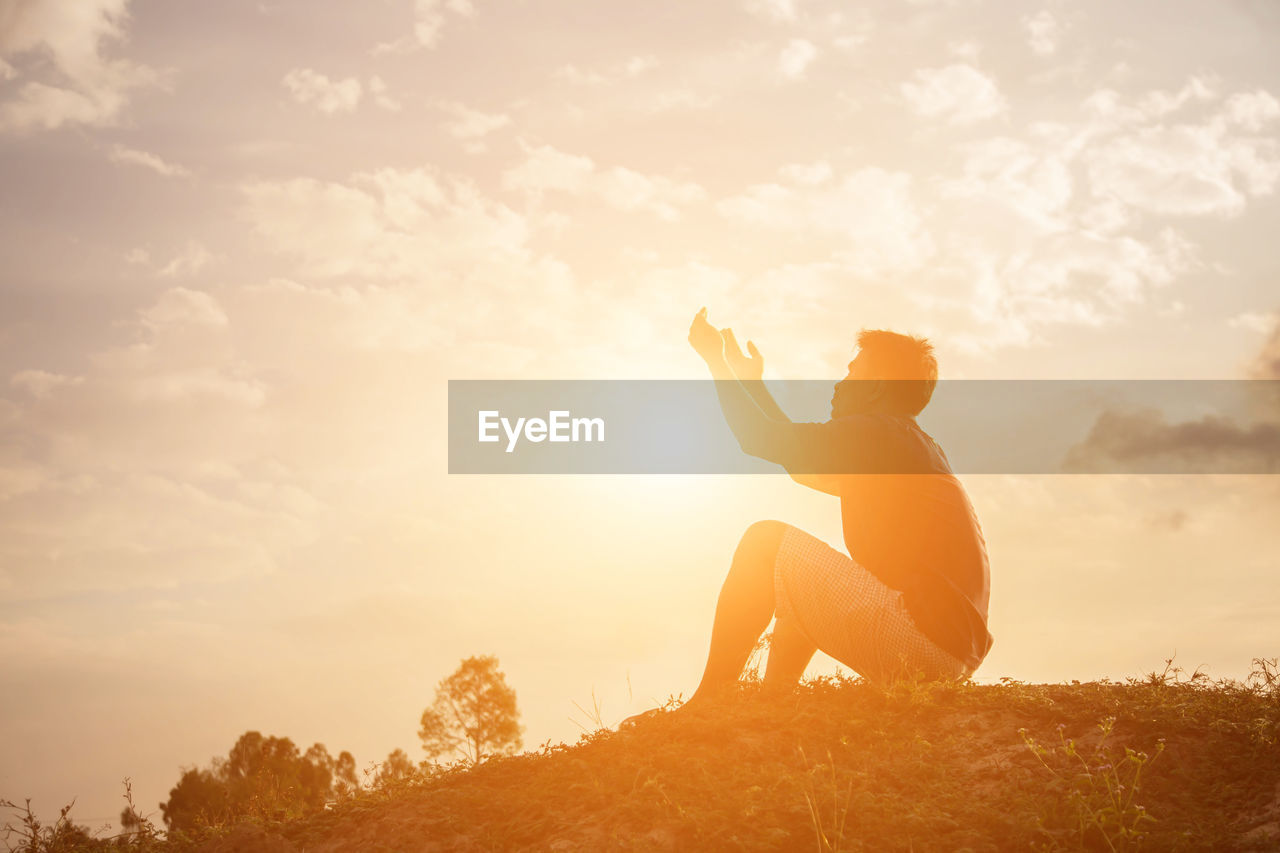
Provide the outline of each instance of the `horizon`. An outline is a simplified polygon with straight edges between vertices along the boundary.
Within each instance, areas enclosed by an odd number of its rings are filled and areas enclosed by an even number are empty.
[[[698,685],[718,589],[741,531],[757,519],[780,518],[842,548],[839,507],[782,476],[450,476],[448,380],[696,379],[705,375],[685,336],[698,308],[762,350],[768,381],[843,375],[860,327],[927,335],[946,380],[1280,379],[1280,306],[1271,238],[1280,226],[1280,11],[1263,2],[1021,4],[1005,0],[884,0],[856,8],[814,0],[492,5],[480,0],[385,0],[361,8],[296,2],[167,5],[159,0],[30,0],[0,8],[0,683],[11,700],[1,710],[0,795],[50,815],[76,797],[76,823],[117,822],[126,775],[143,814],[157,811],[184,767],[204,766],[248,730],[353,753],[361,770],[399,747],[418,760],[417,721],[439,682],[469,655],[496,655],[517,697],[527,745],[576,740],[581,712],[596,696],[611,723]],[[973,680],[1048,682],[1139,676],[1166,661],[1236,680],[1280,647],[1279,481],[1266,475],[961,474],[990,547],[992,651]],[[807,672],[833,673],[837,664],[820,653]]]

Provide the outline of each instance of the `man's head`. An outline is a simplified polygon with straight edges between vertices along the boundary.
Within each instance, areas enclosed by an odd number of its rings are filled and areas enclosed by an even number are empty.
[[[836,385],[832,403],[832,418],[865,413],[893,414],[914,417],[923,410],[931,398],[938,376],[937,363],[932,346],[925,338],[905,335],[887,331],[863,329],[857,336],[858,354],[850,364],[848,376]]]

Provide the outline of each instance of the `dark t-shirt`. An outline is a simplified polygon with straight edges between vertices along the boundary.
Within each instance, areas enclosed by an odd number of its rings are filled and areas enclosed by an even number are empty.
[[[746,453],[783,465],[792,475],[834,476],[841,501],[844,538],[850,556],[891,588],[903,591],[903,602],[925,636],[975,670],[994,643],[987,627],[990,580],[985,540],[971,502],[939,445],[910,417],[862,413],[821,423],[772,422],[741,442]]]

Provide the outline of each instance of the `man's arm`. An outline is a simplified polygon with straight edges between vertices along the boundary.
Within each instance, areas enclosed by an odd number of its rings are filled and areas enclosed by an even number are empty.
[[[689,342],[706,363],[715,382],[717,394],[724,417],[743,450],[750,455],[766,458],[764,453],[782,437],[778,434],[791,423],[773,419],[761,408],[732,370],[725,356],[725,341],[720,332],[707,321],[705,306],[695,317],[690,329]]]
[[[790,474],[791,479],[801,485],[834,497],[842,497],[843,491],[843,478],[838,475],[830,474]]]
[[[735,372],[725,354],[733,334],[724,335],[709,324],[704,307],[695,317],[689,333],[689,341],[706,363],[714,380],[722,412],[743,451],[750,455],[784,465],[795,482],[833,496],[841,497],[843,474],[856,473],[869,465],[866,461],[847,456],[847,451],[864,452],[862,440],[851,443],[848,431],[833,431],[834,421],[823,424],[795,424],[784,416],[775,419],[747,390],[748,382],[741,381],[741,374]],[[754,361],[762,361],[752,345]],[[775,402],[771,408],[782,414]]]
[[[747,344],[750,355],[744,355],[731,328],[725,328],[720,331],[724,341],[724,353],[731,370],[760,409],[773,420],[791,422],[789,418],[776,402],[762,379],[764,365],[762,355],[751,340]]]

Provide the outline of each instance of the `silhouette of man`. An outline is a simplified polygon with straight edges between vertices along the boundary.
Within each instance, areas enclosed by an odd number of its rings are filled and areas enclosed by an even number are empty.
[[[743,534],[717,602],[706,669],[689,705],[696,705],[737,681],[757,641],[776,616],[764,678],[766,687],[793,687],[818,648],[868,679],[881,681],[904,677],[966,680],[980,665],[994,641],[987,629],[989,567],[984,538],[972,505],[942,450],[914,419],[930,401],[937,379],[937,362],[927,340],[886,331],[861,331],[858,353],[832,395],[830,420],[822,423],[792,423],[762,383],[763,358],[752,342],[744,356],[731,329],[717,330],[708,322],[705,307],[693,319],[688,340],[710,369],[724,417],[745,453],[782,465],[799,483],[840,498],[846,555],[799,529],[779,521],[756,521]]]

